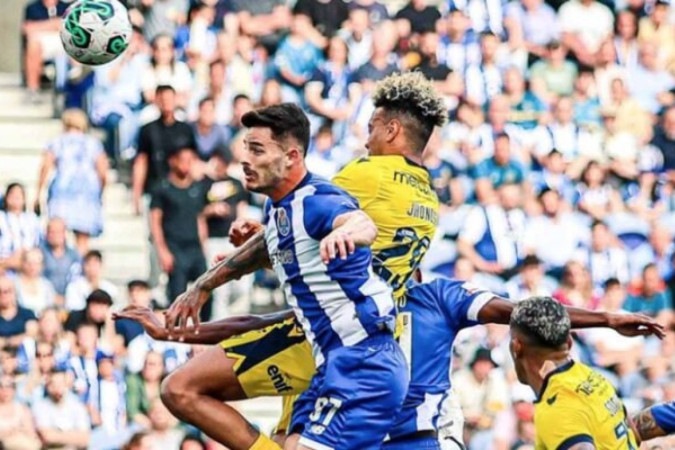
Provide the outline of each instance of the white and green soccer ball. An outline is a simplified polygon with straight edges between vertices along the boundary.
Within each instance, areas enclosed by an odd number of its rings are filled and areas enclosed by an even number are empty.
[[[69,6],[64,14],[60,32],[60,36],[65,50],[74,60],[87,65],[99,65],[108,63],[124,53],[128,46],[132,35],[132,28],[127,9],[118,0],[79,0]]]

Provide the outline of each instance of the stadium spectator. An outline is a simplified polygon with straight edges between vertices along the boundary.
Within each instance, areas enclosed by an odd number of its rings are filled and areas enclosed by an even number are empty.
[[[44,256],[44,269],[43,274],[51,283],[57,294],[56,302],[59,306],[64,304],[64,298],[68,283],[74,279],[81,271],[81,264],[80,255],[73,249],[67,246],[66,239],[66,224],[61,218],[53,218],[48,221],[45,241],[41,244],[41,250]]]
[[[199,110],[196,122],[191,124],[196,141],[198,156],[203,161],[207,161],[218,149],[226,146],[231,137],[228,129],[221,123],[216,121],[215,100],[211,97],[205,97],[199,103]]]
[[[659,318],[662,323],[671,323],[673,318],[673,311],[672,294],[664,282],[658,271],[658,267],[655,264],[651,263],[643,268],[641,280],[632,285],[628,295],[624,304],[624,308],[630,312],[638,312]]]
[[[103,257],[101,252],[97,250],[90,250],[84,256],[82,262],[82,275],[75,278],[69,283],[66,290],[65,303],[65,308],[69,311],[85,309],[87,297],[96,289],[100,289],[108,293],[113,299],[118,297],[118,289],[112,281],[103,278]]]
[[[24,19],[21,29],[25,41],[24,66],[26,81],[26,86],[28,90],[28,100],[33,103],[39,103],[41,99],[38,94],[44,61],[53,61],[60,58],[65,59],[65,53],[58,34],[61,23],[61,17],[69,5],[65,1],[57,0],[36,0],[25,6]]]
[[[663,116],[662,123],[657,127],[652,142],[662,153],[664,161],[664,169],[672,183],[675,178],[675,106],[671,106],[665,110]]]
[[[14,378],[6,373],[0,376],[0,415],[3,419],[0,423],[0,442],[4,448],[8,449],[15,448],[19,448],[27,450],[37,450],[41,448],[41,444],[38,438],[31,414],[30,410],[16,399],[16,384]]]
[[[127,285],[128,305],[143,308],[147,308],[152,306],[152,293],[149,284],[143,280],[130,280]],[[138,322],[127,319],[119,319],[115,321],[115,330],[116,334],[122,337],[124,341],[124,347],[128,347],[129,343],[138,336],[143,335],[144,331],[142,327]]]
[[[237,17],[241,34],[255,37],[266,47],[268,51],[273,52],[279,43],[284,32],[291,27],[292,18],[291,11],[285,0],[261,0],[253,2],[246,0],[231,0],[232,8]]]
[[[76,247],[82,256],[88,250],[90,237],[95,237],[101,234],[103,227],[102,196],[106,183],[108,160],[100,141],[88,134],[88,118],[82,110],[70,109],[62,114],[63,134],[47,144],[44,152],[37,185],[36,209],[40,205],[39,200],[50,176],[54,173],[49,186],[47,200],[49,218],[60,218],[64,220],[67,228],[75,233]]]
[[[550,296],[556,288],[556,280],[546,277],[542,263],[536,255],[528,255],[523,260],[519,267],[519,272],[506,283],[505,288],[510,299],[514,301],[534,296]]]
[[[20,305],[31,310],[38,316],[46,308],[56,304],[56,294],[51,282],[42,275],[44,257],[41,251],[37,248],[33,248],[23,253],[21,270],[16,278],[16,287],[17,299]]]
[[[494,152],[492,157],[483,160],[470,169],[469,174],[475,180],[476,196],[479,202],[484,203],[489,202],[494,193],[494,190],[505,184],[522,184],[525,180],[525,171],[522,165],[512,156],[511,145],[511,140],[508,134],[504,133],[494,136]]]
[[[586,267],[576,260],[570,260],[563,268],[560,285],[557,290],[551,296],[566,306],[583,307],[593,310],[598,308],[600,297],[595,293],[591,277]]]
[[[6,187],[2,210],[0,210],[0,269],[9,270],[16,270],[20,268],[23,252],[37,246],[40,242],[41,232],[39,220],[35,213],[27,210],[25,190],[21,183],[11,183]]]
[[[173,36],[178,26],[186,22],[189,3],[189,0],[128,0],[130,6],[135,8],[140,14],[140,18],[141,22],[136,25],[142,25],[147,41],[152,41],[157,36],[161,34],[165,34]]]
[[[149,413],[150,424],[148,436],[151,450],[164,450],[168,448],[179,448],[184,436],[184,432],[178,427],[179,422],[169,411],[158,397],[151,402]]]
[[[347,2],[340,0],[298,0],[295,5],[293,10],[294,14],[304,14],[310,17],[313,28],[313,34],[316,36],[311,39],[321,48],[325,47],[327,40],[333,37],[342,26],[344,22],[348,20],[349,14],[349,8]]]
[[[165,179],[169,171],[168,162],[168,154],[177,148],[187,147],[196,148],[195,138],[190,126],[176,119],[176,93],[174,88],[170,86],[158,86],[155,95],[157,104],[161,114],[160,118],[143,126],[140,131],[139,137],[138,152],[133,165],[133,178],[132,191],[134,207],[137,214],[141,213],[142,209],[141,204],[144,194],[149,194],[155,190],[161,181]]]
[[[169,155],[169,173],[166,179],[161,181],[152,196],[150,217],[152,237],[157,247],[160,267],[169,277],[167,288],[167,299],[171,302],[186,289],[188,283],[197,279],[207,268],[204,252],[207,236],[207,228],[203,210],[206,204],[206,187],[204,183],[195,181],[191,175],[192,166],[196,157],[194,148],[183,147],[173,150]],[[210,314],[209,308],[201,310],[206,321]]]
[[[47,382],[46,391],[47,395],[33,404],[32,411],[38,433],[44,447],[60,447],[69,449],[86,448],[89,442],[90,432],[90,422],[85,405],[71,392],[66,371],[54,370],[50,375]]]
[[[96,289],[86,298],[86,305],[84,309],[69,312],[67,319],[64,324],[64,329],[69,332],[76,333],[81,324],[93,324],[99,332],[99,335],[103,336],[105,331],[109,333],[112,324],[106,323],[109,319],[110,308],[113,304],[113,300],[108,293],[100,289]]]
[[[614,38],[614,45],[618,63],[629,71],[635,68],[638,62],[638,48],[639,46],[637,37],[638,29],[638,17],[632,10],[623,10],[618,13],[615,20],[615,26],[616,34]]]
[[[19,345],[26,336],[34,335],[37,330],[36,317],[31,310],[18,305],[15,286],[12,280],[6,276],[0,275],[0,344]]]
[[[160,384],[165,372],[165,368],[162,355],[153,351],[147,353],[143,367],[139,374],[131,374],[127,376],[126,383],[127,388],[126,395],[126,402],[127,414],[130,421],[142,426],[146,427],[151,424],[149,416],[153,402],[159,399],[160,391]]]
[[[436,22],[442,17],[438,9],[428,4],[427,0],[410,0],[404,7],[397,12],[395,17],[400,35],[406,37],[412,34],[421,34],[425,32],[435,30]]]

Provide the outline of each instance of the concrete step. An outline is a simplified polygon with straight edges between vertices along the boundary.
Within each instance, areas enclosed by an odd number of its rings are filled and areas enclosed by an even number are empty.
[[[31,151],[40,153],[45,147],[47,142],[59,135],[62,130],[62,123],[58,120],[48,119],[37,122],[29,121],[0,121],[0,136],[2,136],[2,140],[0,140],[0,154],[24,154]]]
[[[50,92],[40,92],[41,104],[35,104],[27,103],[26,92],[23,88],[17,87],[10,87],[0,86],[0,99],[2,107],[0,109],[0,119],[51,119],[53,114],[52,95]]]

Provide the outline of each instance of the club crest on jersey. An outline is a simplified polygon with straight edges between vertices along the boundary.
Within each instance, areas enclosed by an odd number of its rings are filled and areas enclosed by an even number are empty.
[[[284,208],[279,208],[276,212],[276,220],[277,228],[279,232],[282,236],[287,236],[290,232],[290,222],[287,214]]]

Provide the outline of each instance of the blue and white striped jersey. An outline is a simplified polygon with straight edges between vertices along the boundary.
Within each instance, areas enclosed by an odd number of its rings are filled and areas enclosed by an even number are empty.
[[[451,387],[450,372],[453,343],[457,334],[463,329],[478,324],[478,313],[496,294],[476,287],[463,281],[440,278],[431,282],[418,284],[409,281],[406,295],[399,305],[399,312],[403,321],[403,330],[399,341],[408,361],[411,372],[411,379],[407,396],[402,409],[389,435],[392,439],[420,431],[437,430],[441,406]]]
[[[358,209],[357,201],[344,191],[331,183],[309,173],[294,190],[278,202],[267,201],[264,210],[265,238],[270,259],[290,304],[303,328],[307,338],[312,345],[316,366],[323,364],[327,353],[336,348],[355,345],[368,337],[385,329],[393,330],[395,325],[395,312],[391,288],[371,270],[372,255],[369,248],[357,248],[355,252],[344,260],[337,258],[326,265],[321,260],[319,249],[320,241],[332,231],[334,221],[338,216]]]

